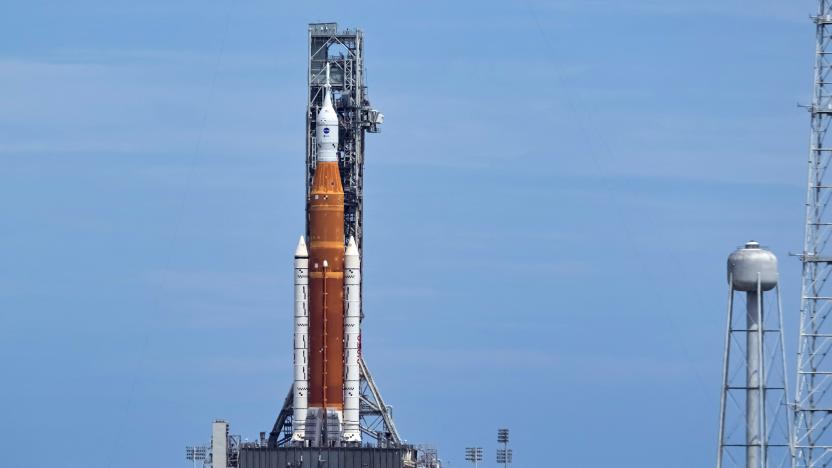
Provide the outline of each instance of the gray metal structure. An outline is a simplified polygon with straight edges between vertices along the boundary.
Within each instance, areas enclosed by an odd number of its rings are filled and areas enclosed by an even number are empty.
[[[326,64],[330,64],[330,80],[334,103],[340,122],[339,165],[345,196],[345,238],[354,237],[359,249],[363,254],[363,189],[364,143],[366,132],[375,133],[379,131],[379,125],[383,120],[383,115],[371,107],[367,95],[363,56],[363,34],[361,30],[338,30],[337,23],[317,23],[309,25],[308,94],[306,122],[306,154],[307,204],[317,161],[315,140],[316,130],[316,117],[323,101]]]
[[[438,452],[436,448],[430,445],[423,444],[418,446],[417,449],[418,455],[416,467],[419,468],[441,468],[442,466],[441,462],[438,456]]]
[[[208,457],[208,453],[210,448],[206,446],[186,446],[186,460],[191,461],[193,468],[196,468],[197,462],[199,462],[200,466],[204,466],[206,461]]]
[[[316,130],[316,116],[322,105],[327,62],[330,66],[330,83],[336,112],[339,118],[339,165],[345,196],[345,238],[354,237],[363,260],[363,194],[364,140],[367,132],[377,133],[384,116],[370,106],[366,89],[363,55],[363,35],[361,30],[355,29],[338,30],[337,23],[315,23],[309,25],[308,86],[308,98],[306,120],[306,162],[307,206],[317,161],[315,140]],[[360,360],[360,427],[363,435],[372,439],[377,447],[399,447],[403,445],[392,418],[392,411],[385,403],[375,382],[361,354]],[[290,387],[269,437],[269,447],[281,447],[290,443],[292,428],[292,403],[293,393]],[[308,232],[308,212],[307,208],[307,236]]]
[[[341,447],[285,447],[277,449],[266,447],[243,447],[240,453],[240,468],[368,468],[416,468],[416,452],[409,447],[389,448]]]
[[[793,467],[793,456],[789,445],[792,438],[792,424],[786,380],[785,358],[777,267],[777,260],[774,254],[751,241],[728,257],[728,279],[729,287],[727,324],[725,338],[722,393],[721,398],[717,468],[739,467],[748,468]],[[737,295],[745,305],[735,310]]]
[[[498,428],[497,443],[502,444],[502,448],[497,448],[496,460],[497,464],[502,464],[506,468],[513,462],[513,450],[508,448],[509,440],[509,428]]]
[[[483,459],[483,449],[480,447],[466,447],[465,452],[465,460],[473,464],[475,468],[477,468],[479,464]]]
[[[816,31],[813,99],[809,108],[811,115],[811,133],[805,218],[805,234],[803,251],[801,255],[802,269],[800,324],[795,402],[795,434],[793,442],[798,467],[824,467],[832,464],[832,359],[829,352],[832,347],[832,284],[830,277],[832,266],[832,211],[828,209],[832,192],[832,180],[828,171],[832,154],[832,145],[828,140],[829,127],[832,120],[832,0],[819,0],[817,14],[812,17]]]

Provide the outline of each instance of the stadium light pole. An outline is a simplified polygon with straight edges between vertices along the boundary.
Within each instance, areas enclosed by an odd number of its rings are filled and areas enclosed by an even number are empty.
[[[497,456],[496,456],[498,464],[503,464],[504,468],[508,468],[508,464],[512,463],[513,453],[512,455],[512,450],[508,448],[509,438],[509,428],[498,428],[497,441],[498,443],[503,445],[503,447],[497,449]]]
[[[483,452],[481,447],[466,447],[466,461],[473,463],[475,468],[478,468],[478,463],[482,461],[482,454]]]

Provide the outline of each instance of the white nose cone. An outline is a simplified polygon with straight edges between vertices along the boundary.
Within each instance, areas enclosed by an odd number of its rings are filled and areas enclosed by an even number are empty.
[[[295,258],[308,258],[308,250],[305,241],[304,236],[300,236],[295,253]]]
[[[346,250],[345,255],[350,256],[358,256],[359,253],[353,236],[350,236]]]
[[[319,111],[316,120],[316,138],[317,160],[321,162],[337,162],[338,132],[338,117],[332,104],[331,89],[329,78],[329,64],[326,65],[326,74],[325,93],[322,107]]]

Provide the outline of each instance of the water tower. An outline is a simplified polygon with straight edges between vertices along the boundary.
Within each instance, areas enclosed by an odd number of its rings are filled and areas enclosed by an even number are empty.
[[[786,375],[778,276],[777,257],[770,251],[763,248],[756,242],[751,241],[729,255],[727,267],[729,290],[727,327],[725,341],[717,468],[730,467],[755,468],[784,467],[792,466],[792,458],[789,448],[791,433],[791,412],[787,405]]]

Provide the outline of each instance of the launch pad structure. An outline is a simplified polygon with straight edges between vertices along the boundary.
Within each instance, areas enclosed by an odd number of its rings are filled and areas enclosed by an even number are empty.
[[[345,238],[354,237],[363,261],[363,188],[364,148],[365,132],[378,133],[384,115],[370,106],[365,81],[363,32],[359,29],[338,31],[337,23],[314,23],[309,25],[308,47],[308,96],[306,122],[306,195],[308,200],[317,163],[316,144],[316,115],[322,104],[324,92],[326,66],[330,65],[330,84],[335,97],[335,108],[340,120],[339,165],[345,195],[344,208],[345,215],[344,228]],[[307,235],[309,235],[309,225],[307,216]]]
[[[208,453],[204,465],[218,468],[438,468],[439,463],[433,452],[404,443],[394,423],[391,408],[385,403],[365,361],[361,349],[362,296],[364,139],[367,133],[377,133],[384,116],[370,105],[365,80],[363,33],[358,29],[338,29],[337,23],[312,23],[308,30],[307,106],[306,119],[306,227],[294,255],[294,378],[278,412],[270,432],[261,432],[258,440],[249,442],[229,433],[229,423],[223,420],[214,421],[211,447],[187,447],[188,459],[195,463],[199,454]]]
[[[363,261],[363,213],[364,141],[366,133],[377,133],[384,116],[370,105],[365,82],[362,30],[356,29],[338,30],[337,23],[315,23],[308,26],[308,85],[306,123],[306,189],[307,211],[306,233],[309,237],[309,203],[314,175],[318,163],[316,139],[317,125],[316,118],[323,104],[327,68],[329,68],[329,82],[333,96],[333,104],[338,115],[340,135],[338,144],[339,166],[344,193],[344,234],[347,239],[354,237],[360,256]],[[371,438],[380,447],[395,447],[403,445],[393,420],[391,410],[385,403],[364,359],[362,354],[359,358],[360,378],[360,427],[362,434]],[[273,448],[284,446],[290,442],[293,429],[292,408],[293,393],[291,387],[269,435],[269,446]]]

